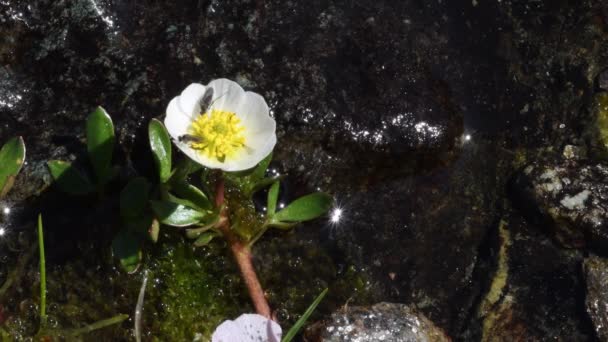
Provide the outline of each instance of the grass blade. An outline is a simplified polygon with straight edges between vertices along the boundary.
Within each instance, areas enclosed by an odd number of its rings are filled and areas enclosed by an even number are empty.
[[[296,335],[299,332],[318,305],[323,299],[329,290],[327,288],[322,291],[308,308],[304,313],[298,320],[291,328],[282,340],[282,342],[290,342]]]
[[[45,255],[44,242],[43,231],[42,218],[40,213],[38,219],[38,233],[39,251],[40,261],[39,265],[40,269],[40,326],[43,330],[46,326],[47,321],[46,308],[46,278]]]

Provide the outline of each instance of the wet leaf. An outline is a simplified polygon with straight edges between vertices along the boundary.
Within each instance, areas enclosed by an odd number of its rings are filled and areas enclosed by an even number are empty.
[[[177,182],[171,187],[177,196],[188,201],[194,205],[193,208],[205,210],[208,210],[212,208],[212,205],[207,196],[198,188],[186,182]]]
[[[11,188],[17,175],[21,169],[25,160],[25,146],[22,137],[14,137],[4,144],[0,150],[0,198],[6,195]]]
[[[159,174],[160,183],[164,183],[168,181],[171,175],[171,157],[172,159],[171,141],[168,133],[164,125],[158,119],[152,119],[149,124],[148,130],[149,134],[149,142]]]
[[[82,173],[75,169],[71,163],[58,160],[52,160],[47,162],[47,165],[51,174],[60,190],[66,193],[74,195],[83,195],[91,193],[95,191],[95,187]]]
[[[187,176],[203,168],[201,165],[193,161],[189,158],[183,158],[178,164],[175,171],[171,177],[171,181],[172,183],[176,182],[185,181]]]
[[[280,184],[279,182],[275,182],[271,187],[268,192],[267,203],[267,214],[268,216],[272,216],[274,215],[276,211],[276,207],[278,199]]]
[[[150,184],[144,177],[136,177],[130,181],[120,193],[120,211],[122,216],[126,218],[132,218],[140,215],[148,203],[148,198],[150,190]]]
[[[136,271],[139,266],[142,259],[142,252],[140,246],[140,242],[134,233],[122,229],[115,237],[112,243],[112,248],[114,256],[120,260],[121,267],[128,273],[132,273]]]
[[[252,174],[251,172],[251,177],[254,182],[260,180],[264,177],[269,166],[273,156],[272,152],[266,157],[254,168]]]
[[[178,227],[185,227],[199,222],[205,218],[207,214],[187,207],[183,205],[166,201],[151,201],[152,207],[158,218],[163,224]]]
[[[86,125],[87,145],[90,160],[97,177],[98,185],[104,185],[110,180],[112,173],[111,163],[114,145],[114,128],[112,120],[105,110],[101,107],[97,107],[88,117]]]
[[[193,244],[196,247],[200,247],[208,245],[217,235],[218,234],[212,231],[208,231],[203,233],[197,238]]]
[[[315,193],[304,196],[294,201],[280,211],[275,214],[272,220],[274,221],[287,222],[298,222],[310,220],[318,217],[326,213],[330,209],[333,199],[329,194],[318,192],[320,193]]]
[[[210,221],[209,219],[209,223],[203,226],[198,227],[189,229],[186,229],[186,237],[190,239],[195,239],[197,238],[202,234],[208,231],[216,226],[219,221],[219,215],[215,215]]]

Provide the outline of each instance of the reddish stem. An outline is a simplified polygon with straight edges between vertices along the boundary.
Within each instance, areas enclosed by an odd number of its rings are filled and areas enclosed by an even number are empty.
[[[267,318],[271,319],[271,311],[252,263],[252,255],[251,250],[248,245],[244,243],[231,231],[228,216],[225,208],[222,208],[224,200],[224,181],[221,177],[217,183],[215,200],[217,208],[221,208],[220,216],[224,219],[219,228],[225,238],[230,246],[234,257],[239,267],[241,274],[246,285],[250,296],[257,313]]]

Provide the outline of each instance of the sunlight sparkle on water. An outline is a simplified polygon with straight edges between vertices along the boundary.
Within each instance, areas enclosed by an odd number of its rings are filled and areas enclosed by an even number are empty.
[[[344,211],[340,208],[334,208],[330,215],[330,221],[333,223],[338,224],[341,219],[343,212]]]

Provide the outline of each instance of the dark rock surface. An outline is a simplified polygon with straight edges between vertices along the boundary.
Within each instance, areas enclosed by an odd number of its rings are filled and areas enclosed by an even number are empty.
[[[515,185],[520,193],[521,202],[517,203],[530,213],[539,212],[549,223],[549,227],[555,231],[556,238],[564,245],[568,247],[581,247],[589,245],[601,252],[608,244],[608,212],[605,205],[608,194],[608,167],[601,163],[591,164],[569,160],[562,160],[554,162],[536,162],[525,167]]]
[[[170,2],[115,0],[34,1],[0,0],[0,142],[19,134],[25,138],[28,149],[27,163],[6,203],[13,211],[2,223],[14,240],[40,210],[48,219],[49,238],[56,243],[54,262],[60,264],[109,240],[90,231],[97,216],[79,217],[97,203],[66,199],[47,189],[51,182],[44,163],[49,159],[81,160],[85,152],[83,143],[84,119],[93,107],[101,103],[114,118],[120,143],[114,161],[123,166],[123,174],[149,174],[151,170],[145,131],[149,118],[163,116],[167,102],[189,84],[226,76],[265,96],[279,125],[275,167],[288,174],[285,200],[317,188],[334,193],[343,212],[340,223],[318,221],[300,228],[287,239],[280,233],[259,244],[257,262],[269,290],[275,306],[293,317],[304,310],[311,294],[350,267],[368,272],[363,288],[373,288],[375,299],[404,302],[415,306],[455,339],[474,335],[481,323],[473,320],[496,256],[488,245],[502,216],[505,183],[517,163],[535,155],[537,149],[560,152],[565,145],[586,146],[583,132],[592,121],[590,104],[598,74],[608,66],[608,4],[604,1],[388,1],[179,0]],[[543,235],[524,231],[513,239],[526,245],[509,251],[518,275],[508,277],[510,297],[518,304],[501,313],[505,335],[509,326],[541,340],[546,336],[589,337],[589,327],[582,323],[580,275],[575,272],[580,255],[555,248]],[[540,193],[535,206],[554,210],[566,224],[539,225],[541,229],[560,227],[560,240],[572,247],[586,240],[603,247],[605,224],[595,225],[598,215],[603,220],[603,164],[571,161],[536,165],[533,172],[549,167],[570,177],[569,191]],[[587,189],[591,192],[582,209],[561,206],[566,196],[571,199]],[[124,304],[133,293],[116,293],[106,312],[132,309]],[[322,312],[335,309],[337,298],[348,298],[351,294],[339,293]],[[560,308],[551,293],[557,293],[566,303]],[[367,301],[369,296],[352,294],[354,301]],[[303,281],[313,272],[314,287]],[[285,284],[276,274],[291,274]],[[128,335],[129,325],[113,336]],[[310,264],[329,267],[316,272]],[[102,267],[99,278],[112,272]],[[556,325],[560,318],[565,321],[563,330]],[[284,252],[279,258],[264,253]]]
[[[348,307],[332,314],[328,322],[316,332],[319,336],[313,340],[332,342],[361,341],[414,342],[446,342],[450,340],[443,332],[421,313],[404,304],[397,304],[384,302],[368,307]]]
[[[498,234],[489,240],[496,245],[487,251],[496,260],[489,281],[486,285],[473,321],[478,323],[464,336],[464,340],[499,341],[544,341],[553,340],[576,341],[588,341],[594,339],[593,328],[587,317],[583,314],[585,286],[581,266],[584,254],[579,251],[563,249],[549,237],[536,227],[527,222],[521,215],[506,208],[506,213],[499,225]]]
[[[584,269],[587,287],[586,302],[587,311],[593,323],[596,333],[600,340],[604,341],[608,340],[608,287],[605,285],[608,284],[608,260],[595,256],[589,256],[584,263]]]

